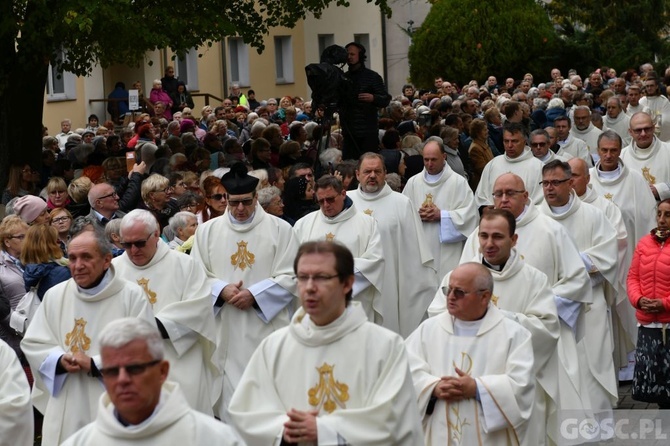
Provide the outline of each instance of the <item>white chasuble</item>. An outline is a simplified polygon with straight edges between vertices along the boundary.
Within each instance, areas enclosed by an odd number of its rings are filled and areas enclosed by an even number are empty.
[[[139,317],[155,325],[154,315],[142,289],[134,283],[121,279],[111,266],[107,273],[111,279],[101,291],[93,296],[80,291],[73,279],[61,283],[48,290],[21,344],[23,350],[30,364],[35,380],[33,391],[33,405],[44,414],[42,445],[46,446],[59,444],[79,429],[92,421],[96,416],[98,398],[105,390],[101,379],[89,376],[84,372],[56,374],[56,363],[63,354],[81,352],[93,358],[97,367],[101,368],[98,334],[109,322],[126,317]]]
[[[629,132],[630,117],[622,110],[616,118],[612,118],[606,114],[603,118],[604,130],[608,129],[613,131],[619,135],[623,142],[622,148],[630,144],[632,139]]]
[[[586,162],[588,166],[593,166],[593,161],[587,145],[584,141],[576,137],[571,134],[569,134],[567,139],[563,141],[559,141],[559,145],[560,149],[570,154],[574,157],[581,158]]]
[[[599,164],[590,170],[590,184],[599,195],[615,204],[620,209],[627,234],[627,247],[624,259],[619,266],[619,274],[621,283],[625,287],[628,272],[635,247],[640,239],[651,231],[656,225],[655,215],[656,201],[647,183],[640,173],[631,170],[620,160],[618,172],[602,172],[599,168]],[[615,345],[632,347],[629,351],[633,350],[637,344],[637,320],[635,316],[635,310],[626,297],[625,293],[617,297],[616,310],[613,314],[613,333],[615,337]],[[619,363],[624,359],[619,356]]]
[[[337,215],[331,218],[327,217],[319,210],[313,212],[298,220],[294,227],[295,232],[300,243],[311,241],[334,241],[342,244],[350,250],[354,258],[355,273],[355,281],[353,289],[353,299],[360,302],[370,322],[382,325],[386,316],[383,311],[386,305],[381,302],[387,296],[382,294],[384,282],[385,258],[381,236],[374,218],[362,212],[349,199],[350,206],[344,209]]]
[[[112,261],[118,273],[127,280],[134,282],[142,287],[157,319],[161,322],[168,333],[169,339],[164,339],[165,357],[170,363],[169,379],[180,384],[191,407],[209,415],[213,414],[213,406],[221,393],[220,382],[221,373],[219,364],[215,356],[216,344],[216,330],[212,308],[211,290],[204,269],[189,256],[172,250],[164,242],[159,241],[157,250],[153,258],[144,266],[138,266],[132,263],[126,252]]]
[[[543,199],[542,189],[539,183],[542,181],[542,169],[544,164],[532,155],[530,148],[526,147],[523,153],[516,158],[512,159],[505,155],[497,156],[486,165],[482,173],[481,179],[475,194],[476,207],[493,204],[493,189],[495,182],[500,175],[507,173],[513,173],[521,177],[529,194],[530,200],[535,204],[540,203]]]
[[[4,340],[0,340],[0,446],[31,446],[34,442],[34,430],[32,405],[30,395],[30,387],[25,373],[15,352]]]
[[[191,255],[205,270],[208,276],[226,284],[242,282],[240,289],[249,289],[256,301],[256,306],[241,310],[232,305],[225,304],[215,317],[217,332],[217,356],[224,374],[222,398],[215,409],[215,413],[226,420],[226,408],[234,390],[254,350],[266,336],[289,323],[294,308],[296,287],[293,270],[293,262],[299,245],[292,229],[287,222],[266,213],[258,204],[251,222],[244,224],[233,224],[227,211],[220,217],[209,221],[198,227]]]
[[[495,283],[491,302],[511,319],[517,321],[530,332],[534,355],[534,370],[536,381],[536,401],[529,426],[525,444],[532,445],[544,444],[549,424],[552,430],[551,436],[556,442],[558,438],[557,420],[559,396],[557,343],[560,335],[560,325],[552,292],[545,274],[524,262],[514,248],[502,271],[489,270]],[[449,273],[443,280],[429,309],[429,316],[434,317],[446,312],[446,297],[440,288],[449,286]],[[470,260],[477,263],[483,263],[481,254]]]
[[[191,408],[177,383],[167,381],[163,385],[159,403],[151,416],[139,425],[125,426],[117,419],[114,406],[106,392],[99,399],[97,416],[95,421],[80,430],[66,441],[62,446],[154,446],[158,445],[209,446],[214,444],[224,446],[240,446],[244,444],[231,427],[210,416],[205,415]]]
[[[238,431],[249,445],[279,445],[283,434],[283,425],[288,419],[286,413],[292,408],[302,411],[317,411],[318,445],[336,445],[341,444],[386,446],[391,445],[414,446],[423,444],[421,425],[404,345],[400,336],[386,329],[368,322],[359,302],[350,303],[340,317],[326,326],[316,326],[302,308],[297,311],[290,326],[275,333],[264,340],[254,354],[231,401],[230,414]],[[313,445],[317,443],[299,443],[303,445]]]
[[[482,445],[499,446],[524,444],[535,398],[533,349],[530,333],[518,323],[508,319],[494,306],[490,305],[475,336],[458,335],[453,317],[447,312],[423,322],[416,331],[409,336],[406,342],[413,382],[418,398],[419,411],[423,416],[426,446],[447,445]],[[458,376],[454,368],[459,368],[476,380],[480,398],[479,402],[476,398],[450,402],[440,399],[436,402],[432,414],[426,413],[434,388],[443,376]]]
[[[463,242],[467,236],[477,225],[479,217],[473,194],[466,180],[446,164],[437,182],[432,183],[427,181],[426,177],[427,173],[425,169],[409,179],[402,193],[409,198],[417,215],[419,210],[424,203],[432,203],[444,213],[448,213],[449,223],[458,236],[452,241],[441,237],[443,223],[440,221],[422,222],[424,237],[432,252],[437,273],[434,284],[437,285],[442,276],[457,266],[463,247]]]
[[[670,141],[670,102],[665,96],[661,95],[657,96],[642,96],[639,101],[639,106],[647,109],[648,114],[650,114],[653,120],[657,123],[657,127],[660,127],[660,132],[659,139],[662,141]]]
[[[597,148],[597,140],[602,131],[596,127],[590,122],[589,125],[585,130],[580,130],[573,124],[570,130],[570,134],[576,138],[580,139],[586,143],[588,150],[590,154],[595,160],[599,159]],[[593,166],[593,163],[589,163],[588,166]]]
[[[584,260],[584,266],[591,278],[593,301],[584,314],[584,324],[577,328],[578,349],[584,366],[588,365],[588,373],[583,374],[583,391],[591,397],[592,408],[596,410],[607,410],[617,403],[618,396],[617,383],[613,362],[613,341],[603,281],[616,288],[618,278],[617,268],[618,258],[617,232],[600,210],[580,200],[573,191],[569,203],[569,209],[564,214],[555,214],[545,201],[540,207],[541,211],[563,225],[574,240]],[[592,263],[587,269],[586,261]]]
[[[655,137],[650,147],[643,149],[639,148],[634,141],[623,149],[621,153],[621,161],[632,171],[640,173],[649,185],[653,185],[656,189],[661,201],[670,197],[670,142],[664,142]]]
[[[381,303],[384,316],[383,326],[406,337],[416,328],[423,319],[435,291],[435,269],[432,254],[423,234],[423,228],[418,215],[414,210],[409,198],[392,190],[386,183],[378,194],[367,194],[359,189],[347,193],[358,210],[371,216],[376,220],[383,247],[385,269]]]

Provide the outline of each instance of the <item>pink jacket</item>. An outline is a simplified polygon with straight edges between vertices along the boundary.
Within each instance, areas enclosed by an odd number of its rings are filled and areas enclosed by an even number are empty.
[[[629,299],[636,309],[636,318],[642,325],[654,322],[670,323],[670,247],[670,243],[659,243],[649,234],[640,239],[635,249],[627,280],[627,288]],[[641,297],[663,300],[665,311],[661,313],[648,313],[640,310],[638,303]]]

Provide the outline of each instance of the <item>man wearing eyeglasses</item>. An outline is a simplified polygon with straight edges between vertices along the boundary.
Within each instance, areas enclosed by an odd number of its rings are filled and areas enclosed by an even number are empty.
[[[471,261],[481,263],[486,266],[492,275],[495,286],[494,303],[506,316],[517,322],[530,331],[535,361],[534,372],[536,379],[536,397],[527,438],[527,444],[539,445],[547,444],[546,437],[549,434],[555,444],[559,441],[558,432],[547,433],[547,425],[556,426],[556,419],[549,423],[546,416],[557,413],[559,400],[558,395],[559,390],[557,370],[559,365],[556,347],[560,332],[560,326],[552,291],[546,275],[535,268],[527,264],[515,248],[518,236],[515,232],[516,222],[511,212],[503,209],[487,209],[481,218],[477,236],[481,246],[480,253]],[[428,311],[431,317],[437,316],[447,311],[447,298],[441,290],[448,286],[450,276],[446,275]]]
[[[551,139],[548,132],[543,129],[536,129],[530,133],[530,147],[534,157],[546,164],[556,159],[563,161],[569,160],[563,156],[556,154],[550,149]]]
[[[655,136],[655,125],[650,115],[646,113],[640,112],[631,116],[629,132],[633,140],[630,145],[626,146],[621,153],[621,159],[628,168],[641,174],[647,181],[655,199],[659,201],[670,198],[670,143],[662,141]]]
[[[351,252],[339,243],[314,241],[302,244],[293,263],[302,307],[297,310],[288,329],[273,333],[264,340],[254,354],[233,397],[230,412],[237,428],[249,445],[317,445],[361,445],[366,444],[419,445],[424,443],[402,339],[396,334],[369,322],[359,302],[352,300],[355,262]]]
[[[572,301],[557,301],[558,310],[563,320],[570,320],[570,314],[577,315],[576,325],[570,324],[576,328],[578,359],[583,368],[582,379],[583,392],[589,395],[594,411],[609,411],[617,403],[618,395],[617,383],[613,360],[613,349],[607,304],[604,287],[610,286],[616,289],[618,285],[618,255],[617,232],[602,211],[587,203],[581,201],[572,188],[572,171],[569,164],[557,161],[544,165],[542,185],[546,201],[540,205],[540,211],[564,226],[574,241],[580,253],[585,271],[590,275],[592,302],[585,312],[580,303]]]
[[[573,136],[585,142],[591,156],[596,163],[598,161],[597,146],[597,138],[603,132],[591,123],[591,111],[587,105],[581,105],[574,108],[573,119],[573,125],[570,132]]]
[[[315,196],[321,210],[312,212],[297,221],[294,227],[295,232],[300,243],[317,240],[334,241],[342,244],[348,248],[354,256],[356,269],[353,296],[355,300],[362,303],[362,307],[371,322],[382,324],[385,316],[381,299],[385,298],[383,294],[385,256],[380,234],[375,219],[359,210],[347,195],[341,181],[332,175],[324,175],[316,183]]]
[[[88,194],[88,199],[91,209],[89,216],[93,218],[103,227],[112,219],[121,218],[126,214],[119,210],[119,198],[113,186],[107,183],[100,183],[92,186]]]
[[[100,333],[101,358],[102,366],[100,370],[106,391],[99,399],[95,420],[75,433],[63,444],[68,446],[89,445],[101,446],[138,443],[191,445],[198,446],[210,445],[215,438],[217,444],[230,445],[242,445],[243,443],[230,427],[190,407],[183,388],[177,383],[168,381],[171,364],[166,358],[161,335],[154,325],[138,318],[123,318],[109,324]]]
[[[126,250],[124,254],[114,259],[113,264],[118,272],[126,279],[142,286],[156,316],[156,323],[163,337],[166,356],[171,364],[170,379],[180,384],[191,407],[211,416],[220,391],[220,367],[214,355],[216,347],[216,330],[212,309],[212,300],[206,275],[201,266],[191,257],[172,250],[161,240],[157,221],[149,211],[136,209],[122,218],[120,229],[121,245]]]
[[[244,164],[239,163],[232,166],[231,170],[222,177],[221,182],[227,192],[227,208],[224,215],[201,224],[196,232],[191,255],[205,270],[210,279],[211,295],[214,307],[217,336],[219,364],[223,372],[223,391],[218,394],[220,398],[215,408],[215,414],[225,421],[229,419],[227,410],[230,399],[253,352],[265,337],[288,324],[293,313],[296,287],[291,267],[298,245],[294,232],[288,223],[265,212],[262,207],[257,205],[256,188],[259,180],[249,175]]]
[[[440,292],[446,297],[446,311],[425,321],[409,337],[405,343],[409,354],[410,368],[424,427],[425,444],[488,444],[492,445],[539,444],[526,441],[535,397],[533,340],[531,333],[520,324],[507,318],[492,302],[494,282],[490,271],[480,263],[465,263],[452,271],[445,280]]]
[[[127,317],[141,318],[154,325],[154,315],[141,287],[123,279],[111,264],[112,254],[110,244],[100,230],[88,230],[75,235],[68,245],[69,266],[72,278],[55,286],[47,291],[21,344],[22,349],[30,364],[35,380],[32,397],[33,404],[44,416],[42,444],[46,446],[60,444],[72,434],[95,418],[97,409],[97,401],[103,391],[100,380],[100,356],[99,331],[116,319]]]
[[[587,144],[582,140],[574,136],[571,132],[571,125],[570,120],[567,116],[563,115],[555,118],[554,121],[554,127],[556,130],[559,148],[566,152],[574,157],[578,157],[584,159],[590,167],[593,163]]]

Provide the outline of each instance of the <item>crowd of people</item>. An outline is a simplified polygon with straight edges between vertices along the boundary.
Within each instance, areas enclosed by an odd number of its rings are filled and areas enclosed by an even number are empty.
[[[115,86],[113,119],[101,126],[95,114],[76,132],[64,118],[59,135],[43,137],[42,167],[13,165],[2,199],[7,215],[0,225],[0,435],[22,445],[41,435],[42,444],[128,444],[135,441],[210,444],[215,438],[225,444],[565,444],[558,427],[563,413],[586,418],[604,416],[617,406],[619,382],[632,380],[633,398],[670,408],[670,352],[665,331],[670,318],[666,241],[670,233],[670,103],[666,97],[670,71],[661,79],[649,63],[620,75],[606,66],[585,77],[553,69],[547,82],[537,83],[531,74],[499,84],[494,76],[460,87],[437,76],[431,90],[406,85],[396,97],[387,93],[380,76],[365,67],[365,49],[354,43],[347,45],[351,79],[370,88],[355,90],[361,108],[343,108],[328,129],[323,107],[292,96],[257,101],[253,89],[244,94],[237,84],[219,107],[206,106],[194,117],[193,100],[170,66],[142,101],[149,109],[122,126],[125,85]],[[15,308],[30,290],[40,302],[23,336],[10,325]]]

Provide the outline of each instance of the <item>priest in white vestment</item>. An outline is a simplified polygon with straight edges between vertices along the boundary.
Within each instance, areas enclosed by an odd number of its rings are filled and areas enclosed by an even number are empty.
[[[540,186],[542,162],[534,157],[532,151],[526,145],[524,134],[524,128],[519,123],[507,123],[503,129],[503,143],[505,147],[505,154],[494,158],[485,166],[475,194],[476,205],[479,207],[493,204],[493,198],[491,194],[495,181],[500,175],[511,172],[521,177],[526,185],[531,201],[536,204],[542,201],[542,191]]]
[[[610,322],[604,288],[605,283],[613,287],[617,286],[618,277],[617,273],[618,259],[617,232],[600,210],[579,200],[572,188],[571,168],[565,163],[555,162],[547,165],[543,170],[545,201],[540,208],[542,212],[563,225],[574,240],[580,252],[585,270],[589,273],[593,301],[576,328],[576,333],[579,358],[583,366],[582,383],[583,392],[590,395],[593,410],[610,410],[617,403],[618,397],[617,381],[613,361],[613,345]]]
[[[541,213],[528,199],[528,194],[521,178],[511,173],[500,176],[494,186],[493,194],[495,208],[509,210],[514,216],[517,224],[515,232],[518,236],[516,249],[525,262],[547,275],[554,297],[561,325],[561,334],[558,341],[559,362],[558,373],[559,396],[558,410],[570,410],[574,413],[581,412],[585,416],[590,415],[591,404],[588,394],[581,393],[582,370],[577,358],[577,346],[574,334],[578,321],[592,301],[591,284],[578,250],[565,228],[551,218]],[[471,260],[480,254],[479,227],[467,240],[461,261],[463,263]]]
[[[292,262],[298,247],[298,243],[292,228],[287,222],[266,213],[258,204],[255,192],[258,179],[248,175],[241,163],[221,178],[227,193],[228,205],[224,215],[200,225],[197,230],[191,255],[204,269],[211,279],[212,298],[216,300],[214,307],[217,332],[217,356],[224,374],[222,394],[214,413],[227,422],[227,406],[234,390],[254,350],[266,336],[289,323],[294,310],[295,286],[292,270]]]
[[[602,131],[599,128],[595,127],[591,121],[591,112],[588,106],[581,105],[574,108],[573,125],[570,132],[573,136],[584,141],[594,162],[598,162],[597,147],[597,139]]]
[[[295,267],[302,306],[296,313],[289,326],[267,337],[254,353],[230,404],[230,413],[238,431],[249,445],[280,445],[282,440],[289,444],[312,445],[398,445],[415,446],[423,444],[421,425],[404,345],[399,335],[369,322],[359,302],[352,301],[351,293],[354,283],[354,258],[344,246],[335,242],[317,241],[302,245],[296,258]]]
[[[543,129],[536,129],[530,133],[530,147],[534,157],[541,161],[544,165],[556,159],[563,161],[567,161],[571,156],[565,157],[550,150],[551,145],[550,142],[551,139],[549,133]]]
[[[624,148],[621,155],[621,159],[631,171],[640,172],[649,185],[656,200],[661,201],[670,197],[670,143],[662,141],[654,135],[654,124],[651,117],[645,113],[637,113],[631,117],[630,126],[630,134],[633,140],[631,144]]]
[[[387,297],[383,293],[385,266],[385,254],[380,234],[375,219],[356,207],[346,193],[341,181],[332,175],[324,175],[316,182],[315,195],[320,208],[298,220],[294,226],[294,230],[300,243],[321,240],[338,242],[347,247],[355,257],[355,279],[353,291],[354,299],[362,304],[362,308],[371,322],[382,325],[386,316],[383,309],[389,306],[381,301]]]
[[[659,80],[655,77],[648,76],[644,82],[645,92],[645,96],[639,99],[639,103],[641,107],[646,107],[655,124],[658,138],[662,141],[666,142],[670,141],[670,102],[661,92],[659,85]]]
[[[392,191],[385,181],[386,170],[383,158],[378,154],[368,152],[362,156],[356,171],[359,186],[356,190],[346,192],[356,207],[376,220],[383,247],[385,269],[381,303],[384,316],[383,326],[406,337],[416,328],[423,319],[435,291],[435,269],[432,254],[423,234],[423,230],[418,214],[414,211],[410,199],[400,193]]]
[[[610,97],[607,102],[607,112],[603,119],[603,124],[604,126],[603,131],[612,130],[620,136],[625,146],[629,145],[631,141],[631,137],[628,130],[629,130],[630,117],[623,111],[621,101],[618,97]]]
[[[533,342],[531,333],[519,323],[509,319],[491,302],[494,284],[491,274],[482,264],[466,263],[456,268],[450,275],[445,287],[441,289],[447,299],[447,310],[423,322],[406,341],[413,381],[418,398],[418,405],[423,421],[426,445],[488,445],[495,446],[529,444],[526,440],[535,399]]]
[[[211,292],[204,269],[192,257],[172,250],[161,240],[158,223],[149,211],[137,209],[124,216],[120,229],[121,242],[126,252],[112,260],[117,272],[127,280],[135,282],[143,288],[156,318],[156,323],[164,338],[166,358],[170,363],[170,380],[179,383],[191,407],[208,415],[213,415],[213,408],[221,392],[220,385],[221,370],[215,356],[216,344],[216,328],[213,315]]]
[[[73,278],[48,290],[31,323],[21,344],[23,350],[30,364],[35,380],[33,391],[33,405],[44,415],[42,444],[46,446],[59,444],[79,429],[92,421],[96,416],[98,399],[104,390],[100,378],[100,348],[98,335],[105,326],[114,320],[126,317],[142,318],[154,324],[154,315],[141,287],[120,277],[111,264],[112,259],[111,248],[102,235],[92,231],[85,231],[74,237],[68,245],[69,267]]]
[[[527,445],[545,445],[549,434],[555,444],[559,440],[557,424],[559,392],[557,341],[560,333],[560,326],[553,295],[546,275],[526,263],[513,247],[516,243],[517,235],[513,232],[516,225],[513,215],[508,210],[494,209],[485,211],[480,222],[478,237],[480,242],[481,253],[471,261],[481,263],[489,269],[494,281],[492,303],[511,319],[518,322],[530,331],[535,360],[536,398],[526,440]],[[440,290],[449,284],[449,274],[444,278],[429,310],[430,317],[437,316],[447,310],[446,296]]]
[[[477,226],[478,214],[473,194],[466,180],[451,169],[446,162],[446,154],[441,143],[433,140],[426,142],[423,151],[424,170],[409,179],[402,193],[409,198],[422,223],[424,235],[427,245],[431,248],[437,274],[434,283],[436,288],[441,277],[457,265],[463,248],[463,243],[467,236]]]
[[[647,182],[639,172],[631,171],[621,160],[622,142],[618,135],[613,135],[605,131],[599,141],[600,162],[590,172],[590,183],[599,195],[612,202],[620,209],[627,233],[627,246],[626,255],[623,261],[619,266],[619,273],[622,283],[625,284],[634,249],[640,239],[647,234],[656,226],[655,215],[656,202]],[[637,344],[637,321],[634,310],[625,295],[618,298],[613,321],[613,333],[615,337],[615,344],[625,345],[629,342],[628,359],[628,366],[624,369],[619,370],[619,380],[632,381],[634,365],[634,351]]]
[[[137,318],[124,318],[109,324],[100,334],[102,373],[106,391],[100,398],[96,417],[94,421],[78,431],[63,444],[67,446],[170,445],[208,446],[214,444],[228,446],[240,446],[244,444],[231,427],[190,407],[179,384],[167,380],[170,364],[165,358],[164,344],[161,334],[154,325]]]
[[[560,116],[554,119],[554,127],[556,130],[560,149],[575,157],[583,159],[591,166],[593,165],[593,161],[587,145],[584,141],[574,136],[571,132],[571,122],[567,116]]]
[[[5,341],[0,339],[0,446],[31,446],[34,442],[34,429],[32,405],[30,395],[30,387],[25,373],[15,352]]]
[[[639,112],[643,112],[647,113],[651,115],[649,108],[640,104],[641,94],[639,85],[631,85],[627,87],[627,96],[628,104],[626,110],[626,114],[630,117]]]

